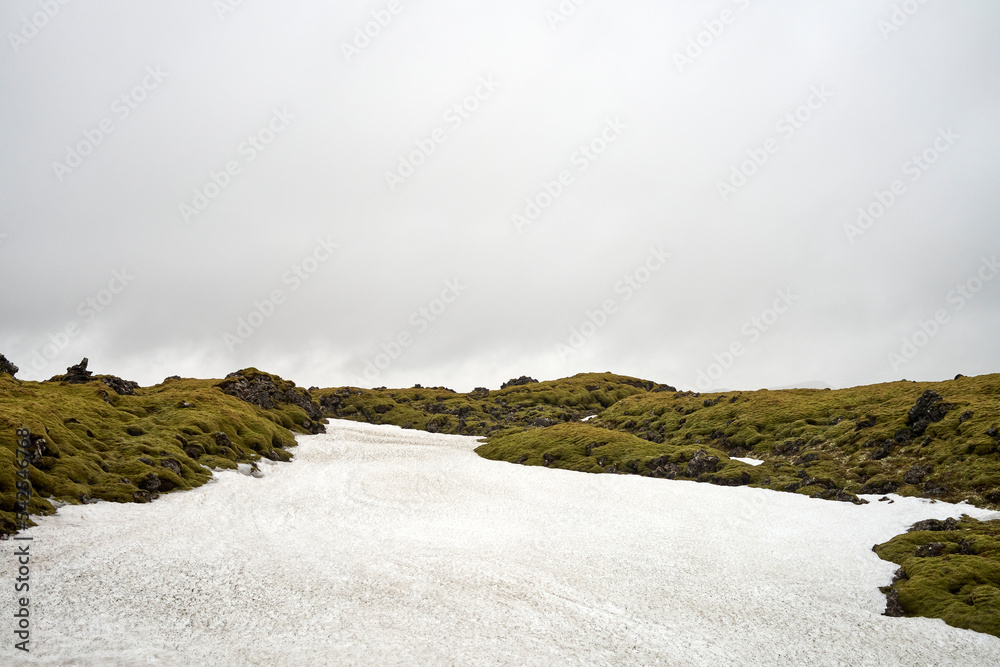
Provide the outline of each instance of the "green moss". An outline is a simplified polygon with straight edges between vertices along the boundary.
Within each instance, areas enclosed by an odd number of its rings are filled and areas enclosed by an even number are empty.
[[[894,594],[906,616],[922,616],[941,619],[953,626],[990,634],[1000,637],[1000,521],[983,522],[964,516],[952,530],[918,531],[905,533],[872,548],[880,557],[900,565],[902,570],[893,584],[884,588],[883,593]]]
[[[253,462],[265,455],[278,460],[290,460],[287,450],[296,444],[292,430],[302,432],[300,425],[305,417],[303,409],[283,404],[267,411],[222,393],[215,380],[173,380],[137,391],[135,396],[119,396],[99,382],[76,385],[54,382],[19,382],[7,375],[0,375],[0,533],[14,528],[16,429],[24,427],[45,438],[45,451],[28,467],[34,495],[28,512],[38,515],[54,511],[48,499],[74,504],[96,500],[132,502],[142,480],[154,472],[166,488],[189,489],[205,483],[212,476],[207,468],[235,468],[238,462]],[[219,446],[215,434],[222,432],[231,440],[228,446]],[[161,463],[168,458],[179,464],[180,474]]]
[[[636,435],[644,439],[667,443],[693,442],[711,446],[733,456],[752,456],[769,462],[782,460],[794,466],[797,473],[820,478],[853,494],[895,492],[955,502],[967,501],[982,507],[1000,509],[1000,438],[993,429],[1000,428],[1000,373],[933,383],[904,381],[838,390],[798,390],[735,392],[716,394],[642,392],[627,397],[600,413],[594,424]],[[941,421],[931,424],[922,435],[908,435],[907,414],[927,389],[936,391],[951,407]],[[906,477],[916,467],[928,469],[925,475]],[[807,461],[812,454],[819,459]]]
[[[392,424],[408,428],[466,435],[484,435],[513,427],[529,427],[546,424],[573,422],[598,413],[628,396],[657,389],[658,385],[650,381],[608,373],[582,373],[570,378],[513,386],[484,393],[460,394],[445,388],[377,389],[371,390],[348,387],[318,390],[312,393],[324,407],[327,416],[381,424]]]

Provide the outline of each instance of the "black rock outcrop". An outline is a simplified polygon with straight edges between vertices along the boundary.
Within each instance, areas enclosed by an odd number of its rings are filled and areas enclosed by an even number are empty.
[[[10,374],[13,378],[19,370],[19,368],[8,360],[4,355],[0,354],[0,374]]]
[[[539,381],[530,377],[526,376],[521,376],[521,377],[509,380],[509,381],[501,385],[501,389],[505,389],[512,386],[520,386],[529,384],[534,383],[538,383]]]
[[[914,436],[921,436],[931,423],[940,421],[944,418],[948,411],[954,407],[952,404],[943,403],[942,397],[933,390],[926,390],[913,407],[908,411],[907,422]]]
[[[217,385],[223,392],[264,409],[272,409],[283,403],[297,406],[304,410],[308,418],[302,426],[313,434],[325,432],[323,409],[305,389],[296,386],[294,382],[249,368],[228,374],[225,380]]]

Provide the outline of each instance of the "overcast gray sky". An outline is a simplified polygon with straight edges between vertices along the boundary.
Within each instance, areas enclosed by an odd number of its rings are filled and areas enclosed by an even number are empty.
[[[523,373],[543,380],[605,369],[689,388],[745,389],[823,383],[836,387],[900,379],[939,379],[1000,371],[1000,241],[996,187],[1000,170],[1000,6],[993,2],[718,0],[714,2],[404,0],[338,3],[188,0],[160,3],[11,0],[0,9],[0,178],[0,351],[21,367],[20,378],[45,379],[88,356],[93,370],[153,384],[171,374],[213,378],[252,364],[309,385],[493,387]]]

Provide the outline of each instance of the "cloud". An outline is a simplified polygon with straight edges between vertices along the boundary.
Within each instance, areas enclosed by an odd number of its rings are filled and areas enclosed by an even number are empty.
[[[5,89],[0,130],[0,275],[4,292],[0,348],[31,379],[46,378],[87,355],[95,368],[152,384],[173,373],[214,377],[253,363],[309,386],[353,383],[400,332],[414,337],[372,385],[444,384],[465,390],[528,373],[542,377],[609,369],[689,388],[736,342],[746,347],[713,382],[732,389],[823,381],[833,386],[993,372],[1000,364],[990,333],[996,330],[1000,286],[990,281],[959,311],[947,297],[1000,248],[992,194],[997,174],[998,48],[990,28],[1000,18],[995,7],[926,4],[900,18],[893,2],[786,7],[741,0],[710,7],[669,6],[647,1],[583,3],[564,16],[556,3],[397,2],[366,6],[175,3],[168,8],[63,6],[27,39],[34,3],[17,3],[0,10],[0,27],[19,37],[0,58]],[[650,247],[664,247],[672,258],[627,302],[614,286],[641,265]],[[751,342],[743,327],[789,288],[801,300]],[[433,302],[449,279],[469,287],[419,333],[410,317]],[[570,355],[559,350],[608,298],[618,309]],[[287,272],[311,256],[319,237],[339,247],[293,290]],[[943,307],[950,320],[901,365],[892,358]],[[91,318],[87,306],[123,268],[136,278]],[[278,290],[284,300],[242,339],[236,330]],[[863,211],[884,209],[859,235],[849,233]],[[513,215],[534,217],[519,229]]]

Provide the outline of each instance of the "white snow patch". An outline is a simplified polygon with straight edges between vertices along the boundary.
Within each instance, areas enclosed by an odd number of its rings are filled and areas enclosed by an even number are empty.
[[[215,483],[144,504],[66,506],[25,533],[31,538],[32,653],[17,659],[30,664],[119,665],[483,664],[858,665],[1000,665],[1000,638],[949,627],[939,620],[886,618],[879,586],[889,582],[896,567],[871,553],[872,545],[889,539],[919,519],[991,514],[975,508],[903,498],[860,506],[747,487],[728,487],[623,475],[596,475],[487,461],[473,453],[477,439],[330,420],[328,434],[300,437],[293,462],[268,467],[267,477],[251,481],[238,474],[217,474]],[[14,542],[4,542],[1,569],[6,582],[15,578]],[[14,595],[0,599],[0,618],[12,619]],[[10,641],[0,651],[0,662],[14,658]]]
[[[746,457],[729,457],[733,460],[739,461],[753,466],[759,466],[765,462],[762,460]]]
[[[597,416],[595,415],[591,415],[581,419],[580,421],[589,421],[595,418]]]

